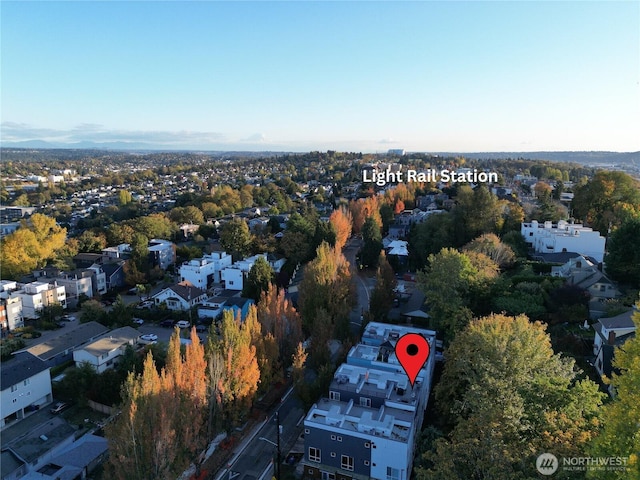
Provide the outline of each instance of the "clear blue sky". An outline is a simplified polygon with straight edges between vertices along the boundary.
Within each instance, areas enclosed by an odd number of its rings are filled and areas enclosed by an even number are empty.
[[[58,142],[97,141],[141,141],[164,147],[259,150],[344,150],[373,152],[396,148],[418,151],[640,150],[640,2],[178,2],[1,2],[1,114],[3,143],[36,139]]]

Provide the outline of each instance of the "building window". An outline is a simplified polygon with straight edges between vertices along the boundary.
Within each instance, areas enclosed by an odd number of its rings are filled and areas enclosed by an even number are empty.
[[[25,379],[23,383],[25,387],[26,386],[29,385],[30,381],[30,379]]]
[[[369,466],[370,464],[371,463],[367,460],[364,460],[364,464],[365,466]]]
[[[336,457],[336,453],[335,452],[331,452],[330,454],[331,458],[335,458]]]
[[[346,455],[342,455],[341,458],[341,468],[348,471],[353,471],[354,469],[354,458]]]
[[[321,479],[324,480],[335,480],[336,478],[335,474],[323,471],[321,473]]]
[[[17,383],[16,385],[12,385],[11,388],[11,392],[13,392],[17,391]]]
[[[304,432],[305,434],[309,434],[310,433],[310,429],[306,429],[305,427]]]
[[[331,435],[331,440],[334,441],[336,440],[336,435]]]
[[[331,400],[341,401],[340,400],[340,392],[330,391],[330,395],[329,395]]]
[[[322,461],[321,460],[321,450],[315,447],[309,447],[309,451],[308,456],[309,461],[318,462]]]
[[[360,397],[360,406],[367,407],[371,407],[371,399],[369,398],[364,397]]]
[[[386,479],[389,480],[400,480],[400,470],[395,468],[387,467],[387,474]]]
[[[365,448],[370,448],[371,446],[372,445],[368,442],[367,441],[364,445]]]
[[[338,436],[337,439],[338,442],[342,442],[342,437],[340,436]]]

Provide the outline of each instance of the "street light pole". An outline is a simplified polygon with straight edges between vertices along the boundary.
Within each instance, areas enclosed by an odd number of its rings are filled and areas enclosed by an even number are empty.
[[[280,428],[279,415],[279,411],[276,412],[277,432],[277,464],[276,468],[277,480],[281,480],[280,470],[281,466],[281,461],[280,438]]]

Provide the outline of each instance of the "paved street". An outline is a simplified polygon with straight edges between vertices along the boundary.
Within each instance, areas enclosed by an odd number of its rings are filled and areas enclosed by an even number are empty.
[[[363,245],[363,240],[353,237],[347,241],[343,251],[344,256],[351,264],[357,295],[357,303],[350,315],[350,319],[351,329],[354,334],[360,334],[362,319],[362,315],[369,310],[370,294],[375,285],[375,279],[369,278],[358,269],[356,258],[357,253]]]
[[[234,479],[241,480],[257,480],[265,476],[273,467],[272,463],[276,456],[276,442],[277,438],[276,431],[276,410],[280,415],[280,423],[282,427],[281,440],[281,457],[283,461],[303,429],[303,425],[300,421],[305,412],[300,401],[294,394],[290,394],[268,418],[265,424],[249,442],[237,448],[242,450],[239,454],[234,456],[230,465],[218,473],[215,479],[220,480]]]

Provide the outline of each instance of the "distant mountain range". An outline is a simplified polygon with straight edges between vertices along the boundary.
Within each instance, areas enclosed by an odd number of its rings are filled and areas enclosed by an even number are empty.
[[[299,152],[287,152],[286,147],[279,145],[275,149],[260,152],[254,151],[243,152],[235,145],[197,146],[193,148],[175,147],[159,147],[151,143],[137,142],[84,142],[72,143],[50,142],[39,140],[30,140],[19,142],[2,142],[0,148],[43,149],[83,149],[154,152],[171,151],[189,152],[244,153],[251,156],[259,154],[272,155],[276,149],[278,154]],[[425,152],[444,157],[451,156],[459,156],[477,159],[497,159],[520,158],[561,162],[573,162],[581,164],[635,164],[640,165],[640,152],[581,151],[537,151],[534,152]]]
[[[570,162],[593,165],[596,164],[631,164],[635,163],[640,165],[640,152],[620,152],[598,151],[537,151],[535,152],[486,152],[470,153],[438,152],[434,154],[442,156],[462,156],[466,158],[481,159],[491,159],[520,158],[558,162]]]

